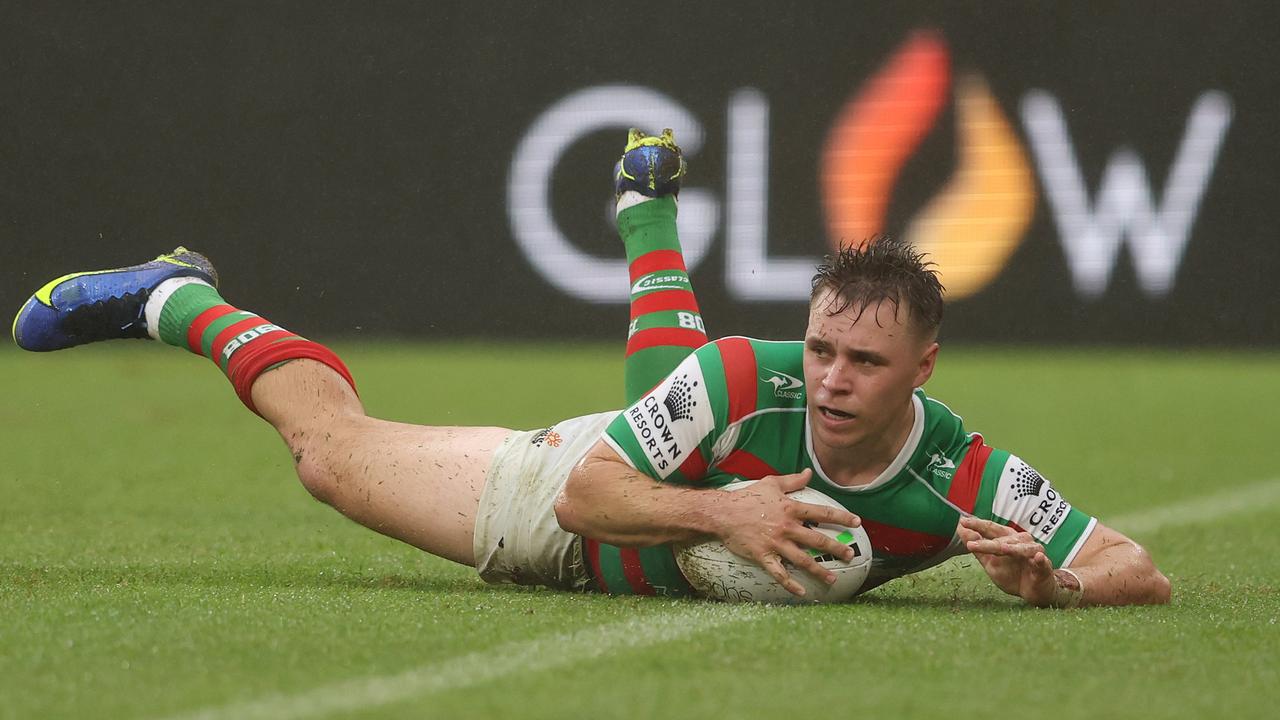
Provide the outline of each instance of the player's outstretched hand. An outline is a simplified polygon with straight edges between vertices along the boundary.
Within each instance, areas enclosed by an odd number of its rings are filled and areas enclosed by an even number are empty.
[[[1053,568],[1041,545],[1028,533],[975,517],[961,517],[957,532],[966,547],[978,560],[994,584],[1007,593],[1023,598],[1030,604],[1043,607],[1052,604],[1059,586]]]
[[[847,510],[797,501],[787,497],[787,493],[805,488],[812,477],[812,471],[807,469],[799,473],[765,477],[748,487],[729,493],[723,502],[722,526],[718,536],[732,552],[758,563],[787,590],[800,597],[805,595],[804,587],[791,576],[784,561],[829,584],[836,582],[835,575],[821,567],[805,549],[810,548],[848,560],[853,558],[853,549],[805,525],[826,523],[857,527],[861,520]]]

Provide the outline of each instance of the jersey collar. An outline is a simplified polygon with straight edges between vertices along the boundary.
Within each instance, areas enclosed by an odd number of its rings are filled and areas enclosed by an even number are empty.
[[[808,409],[805,414],[805,438],[806,448],[816,474],[827,487],[843,492],[866,492],[877,488],[887,483],[899,474],[916,451],[923,433],[924,421],[924,408],[919,396],[913,393],[911,397],[914,415],[913,425],[903,446],[890,464],[870,483],[855,487],[847,487],[839,485],[832,481],[821,466],[812,443],[811,428]]]

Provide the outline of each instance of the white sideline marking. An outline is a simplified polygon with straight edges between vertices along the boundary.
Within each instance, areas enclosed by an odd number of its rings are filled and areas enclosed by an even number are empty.
[[[189,714],[172,716],[165,720],[280,720],[315,717],[374,707],[487,682],[524,671],[538,672],[595,659],[615,652],[661,644],[732,623],[752,621],[768,615],[771,609],[759,606],[707,604],[656,617],[650,616],[507,644],[414,668],[395,675],[355,679],[307,690],[291,695],[271,695],[255,700],[203,709]],[[1167,526],[1210,522],[1229,516],[1267,509],[1280,502],[1280,477],[1233,489],[1109,519],[1104,523],[1126,534],[1146,534]]]
[[[650,616],[522,641],[514,642],[421,666],[393,675],[356,679],[311,689],[292,695],[273,695],[253,700],[205,709],[188,714],[171,716],[170,720],[281,720],[324,716],[340,712],[361,710],[435,693],[484,683],[521,672],[538,672],[591,660],[615,652],[657,645],[733,623],[755,620],[767,614],[770,609],[748,605],[715,605],[707,604],[659,616]]]
[[[1099,518],[1104,524],[1126,534],[1139,534],[1150,533],[1169,525],[1185,525],[1211,522],[1229,516],[1266,510],[1280,502],[1280,477],[1266,480],[1204,496],[1112,518]]]

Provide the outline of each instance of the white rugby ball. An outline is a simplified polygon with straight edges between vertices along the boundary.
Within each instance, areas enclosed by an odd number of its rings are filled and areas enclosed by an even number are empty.
[[[861,527],[852,528],[839,525],[819,524],[814,529],[853,548],[856,554],[849,563],[830,555],[819,558],[819,564],[834,573],[837,579],[833,585],[828,585],[784,560],[784,565],[790,573],[807,591],[802,599],[789,592],[761,567],[751,560],[736,555],[718,540],[676,547],[675,555],[677,564],[694,589],[703,597],[730,602],[757,602],[781,604],[844,602],[853,597],[862,586],[871,568],[872,552],[868,536]],[[811,487],[788,494],[794,500],[815,504],[843,508],[838,502]],[[750,486],[756,481],[740,481],[724,486],[721,490],[732,491]]]

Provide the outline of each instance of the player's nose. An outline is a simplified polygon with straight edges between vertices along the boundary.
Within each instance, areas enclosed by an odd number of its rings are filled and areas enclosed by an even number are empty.
[[[832,394],[840,394],[848,392],[851,388],[850,368],[844,360],[836,359],[821,376],[820,381],[822,389]]]

